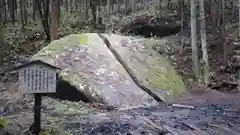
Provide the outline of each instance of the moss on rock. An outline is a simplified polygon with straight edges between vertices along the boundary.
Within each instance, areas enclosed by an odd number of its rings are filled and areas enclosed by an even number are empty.
[[[150,88],[154,94],[162,99],[162,100],[167,102],[172,100],[175,96],[179,96],[181,94],[186,91],[186,87],[181,77],[176,73],[175,69],[171,66],[169,61],[152,49],[152,45],[156,44],[155,40],[152,41],[148,39],[140,39],[133,37],[122,36],[111,34],[113,35],[109,35],[105,34],[104,35],[109,41],[115,49],[123,58],[127,63],[129,67],[133,70],[134,74],[140,82],[147,87]]]

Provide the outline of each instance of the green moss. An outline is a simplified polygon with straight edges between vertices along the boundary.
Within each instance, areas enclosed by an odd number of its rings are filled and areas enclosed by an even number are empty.
[[[179,95],[186,91],[186,87],[180,75],[178,75],[174,68],[171,66],[170,62],[161,55],[157,54],[151,47],[156,45],[159,46],[164,46],[164,43],[161,45],[161,42],[151,39],[145,39],[141,41],[145,46],[146,50],[152,54],[152,58],[147,62],[143,65],[148,69],[145,73],[145,85],[148,85],[155,90],[160,92],[156,92],[159,97],[160,95],[162,99],[166,101],[171,100],[171,97],[174,97]],[[166,93],[162,94],[161,91],[167,92],[167,95]]]
[[[59,117],[49,116],[44,116],[43,118],[46,123],[49,123],[54,124],[55,122],[55,124],[59,122],[60,118],[59,120]]]
[[[3,127],[1,128],[6,128],[8,124],[7,120],[1,116],[0,117],[0,128]]]
[[[73,34],[62,38],[58,40],[56,40],[52,42],[47,46],[45,47],[36,54],[33,58],[41,56],[41,57],[44,56],[54,56],[63,52],[65,51],[63,50],[70,48],[74,46],[78,46],[82,44],[87,44],[88,42],[88,35],[86,34]]]

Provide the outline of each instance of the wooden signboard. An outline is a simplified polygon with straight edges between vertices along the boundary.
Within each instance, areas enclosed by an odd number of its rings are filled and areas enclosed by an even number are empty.
[[[52,93],[56,92],[56,73],[58,68],[54,66],[39,60],[35,61],[32,61],[24,65],[14,68],[14,70],[18,70],[19,80],[19,87],[18,89],[20,93],[32,93],[35,95],[34,114],[34,131],[35,135],[39,135],[41,128],[41,94],[44,93]]]
[[[38,64],[32,64],[32,65],[24,67],[19,70],[19,92],[24,93],[52,93],[56,92],[56,69],[44,65]]]

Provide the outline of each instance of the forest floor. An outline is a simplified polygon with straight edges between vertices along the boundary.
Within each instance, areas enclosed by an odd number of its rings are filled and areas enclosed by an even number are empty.
[[[177,66],[178,72],[182,72],[183,76],[186,76],[189,84],[189,92],[180,97],[170,104],[159,103],[158,106],[143,108],[135,108],[127,110],[122,110],[108,111],[92,105],[79,102],[62,101],[46,97],[43,98],[42,114],[43,118],[42,123],[43,129],[52,130],[58,129],[58,132],[75,135],[77,134],[106,135],[137,135],[142,134],[163,135],[167,134],[180,135],[201,135],[205,134],[220,135],[236,135],[240,134],[240,93],[231,88],[227,87],[223,88],[222,86],[217,90],[207,88],[192,81],[191,60],[191,53],[186,53],[186,54],[176,51],[176,53],[169,56]],[[33,97],[29,95],[22,96],[10,91],[6,91],[2,88],[3,82],[5,83],[12,79],[11,75],[7,75],[4,72],[0,74],[2,83],[0,82],[0,114],[9,122],[9,126],[5,129],[0,129],[0,134],[6,133],[13,134],[26,133],[33,120],[33,113],[32,109],[34,104]],[[224,80],[225,75],[226,74],[218,72],[222,64],[223,52],[221,48],[222,44],[218,43],[216,45],[210,48],[210,53],[211,72],[216,73],[214,78],[224,77],[219,80]],[[5,69],[7,69],[25,62],[31,54],[27,54],[11,58],[10,64],[5,64]],[[41,34],[37,34],[37,36],[30,40],[24,40],[21,44],[25,50],[26,45],[39,43],[40,44],[44,44],[43,37]],[[175,104],[185,105],[187,106],[176,107]],[[177,45],[176,48],[181,48],[181,45]],[[38,51],[41,47],[37,48]]]

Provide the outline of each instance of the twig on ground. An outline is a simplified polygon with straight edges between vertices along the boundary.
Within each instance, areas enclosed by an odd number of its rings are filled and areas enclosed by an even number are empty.
[[[172,104],[173,107],[177,107],[184,108],[194,109],[194,106],[186,105],[176,104]]]

